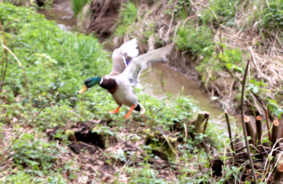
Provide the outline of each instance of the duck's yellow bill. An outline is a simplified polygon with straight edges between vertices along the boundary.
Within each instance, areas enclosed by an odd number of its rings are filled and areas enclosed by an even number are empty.
[[[85,84],[79,92],[79,94],[81,94],[88,90],[87,86]]]

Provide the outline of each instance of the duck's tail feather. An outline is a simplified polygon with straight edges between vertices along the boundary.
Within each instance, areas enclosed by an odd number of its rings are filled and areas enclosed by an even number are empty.
[[[140,114],[144,114],[145,113],[145,109],[141,104],[137,104],[134,110],[140,112]]]

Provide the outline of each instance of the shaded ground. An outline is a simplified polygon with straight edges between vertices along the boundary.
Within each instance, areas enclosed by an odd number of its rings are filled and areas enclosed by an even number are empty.
[[[71,151],[69,154],[70,158],[75,157],[80,164],[79,167],[81,175],[83,175],[88,182],[97,181],[111,183],[118,179],[121,182],[127,183],[129,178],[128,168],[139,168],[149,154],[150,153],[144,150],[144,146],[149,144],[145,141],[147,137],[144,133],[146,127],[141,127],[139,123],[134,121],[122,128],[107,126],[107,121],[94,120],[96,121],[85,122],[81,122],[64,131],[70,133],[69,138],[71,142],[68,146]],[[148,159],[149,167],[158,171],[158,177],[166,179],[168,181],[172,181],[176,180],[177,168],[173,167],[168,161],[168,157],[165,155],[162,159],[157,155]],[[55,139],[56,131],[62,131],[62,129],[55,129],[47,130],[47,133],[50,139]]]

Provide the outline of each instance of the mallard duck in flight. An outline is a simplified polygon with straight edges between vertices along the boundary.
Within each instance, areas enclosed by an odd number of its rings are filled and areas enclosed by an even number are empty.
[[[150,64],[154,62],[163,62],[167,61],[167,55],[170,54],[173,44],[157,49],[151,51],[141,55],[133,58],[122,73],[109,75],[102,77],[97,76],[89,78],[85,80],[83,88],[79,92],[80,94],[84,92],[89,88],[94,87],[97,83],[101,87],[107,90],[111,94],[118,106],[112,113],[118,113],[121,106],[125,105],[130,107],[130,109],[124,118],[128,118],[131,114],[133,110],[140,112],[142,114],[146,111],[141,104],[139,104],[137,96],[134,92],[133,87],[138,83],[138,79],[140,72],[144,69]]]

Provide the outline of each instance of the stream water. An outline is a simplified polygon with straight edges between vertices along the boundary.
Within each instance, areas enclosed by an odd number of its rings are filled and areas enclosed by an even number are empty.
[[[140,82],[143,88],[146,93],[161,99],[165,98],[169,95],[173,97],[177,97],[179,95],[184,95],[189,97],[193,99],[203,111],[206,111],[210,113],[210,120],[214,121],[214,123],[221,124],[223,125],[223,110],[210,100],[209,96],[202,92],[198,83],[198,82],[187,78],[186,76],[178,72],[166,65],[162,64],[156,64],[151,67],[142,73]],[[48,10],[43,10],[39,12],[43,14],[50,20],[55,20],[59,27],[64,30],[72,30],[76,25],[76,20],[73,14],[72,8],[69,0],[59,0],[52,8]]]

